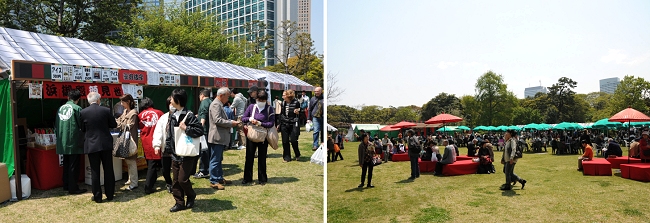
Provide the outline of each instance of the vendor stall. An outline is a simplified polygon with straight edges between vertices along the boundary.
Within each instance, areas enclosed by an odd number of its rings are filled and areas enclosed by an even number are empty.
[[[281,95],[281,91],[288,89],[311,92],[315,88],[294,76],[242,67],[226,63],[161,53],[142,49],[116,46],[70,38],[34,33],[0,27],[0,107],[0,142],[4,145],[0,154],[0,162],[7,163],[9,175],[19,175],[24,171],[20,164],[26,163],[21,152],[34,149],[45,151],[55,149],[56,139],[27,143],[31,133],[25,134],[24,146],[16,129],[19,118],[26,118],[21,128],[33,131],[34,141],[50,133],[38,132],[35,128],[53,128],[56,111],[63,101],[67,100],[67,92],[73,89],[79,90],[83,97],[79,104],[82,108],[89,106],[84,97],[90,92],[98,92],[102,98],[101,105],[108,107],[117,115],[121,112],[115,105],[119,103],[119,97],[129,92],[136,100],[148,97],[154,101],[154,107],[166,113],[168,109],[164,105],[166,99],[175,88],[185,88],[189,98],[187,107],[194,111],[198,110],[198,92],[203,88],[212,88],[214,92],[221,87],[247,89],[253,86],[268,90],[271,95]],[[138,166],[142,168],[147,168],[140,144]],[[33,174],[38,174],[39,167],[33,166]],[[32,154],[51,154],[53,150],[46,153],[39,151]],[[16,185],[20,185],[20,178],[16,178]],[[246,90],[239,91],[247,95]],[[49,160],[54,158],[48,157],[43,159]]]

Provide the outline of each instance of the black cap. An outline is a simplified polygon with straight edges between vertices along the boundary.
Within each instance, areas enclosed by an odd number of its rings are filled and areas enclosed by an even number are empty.
[[[257,86],[253,86],[249,88],[248,93],[252,93],[253,92],[258,91],[258,87]]]

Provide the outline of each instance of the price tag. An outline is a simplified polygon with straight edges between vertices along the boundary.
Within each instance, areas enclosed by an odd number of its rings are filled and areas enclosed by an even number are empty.
[[[110,77],[110,82],[113,83],[119,83],[119,74],[117,69],[110,69],[109,75]]]
[[[83,81],[86,82],[91,82],[93,81],[92,68],[88,67],[83,67]]]
[[[62,81],[67,82],[72,82],[73,80],[73,78],[74,66],[66,65],[62,65],[63,71]]]
[[[102,71],[102,77],[101,81],[104,83],[110,83],[111,70],[107,68],[104,68]]]
[[[62,81],[63,77],[63,69],[62,65],[52,65],[51,68],[51,77],[53,81]]]
[[[84,81],[84,67],[75,66],[74,69],[74,74],[73,79],[75,82],[79,82]]]

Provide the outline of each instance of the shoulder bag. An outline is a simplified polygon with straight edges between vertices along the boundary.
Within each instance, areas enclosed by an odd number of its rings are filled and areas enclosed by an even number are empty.
[[[137,154],[137,145],[134,141],[130,135],[130,128],[127,124],[122,130],[119,135],[114,144],[114,149],[113,147],[112,155],[115,157],[122,158],[126,158],[131,157]]]
[[[201,137],[197,138],[193,138],[187,135],[184,130],[179,127],[174,127],[175,149],[175,154],[179,156],[198,156],[200,152],[201,145],[200,140]],[[194,115],[189,111],[181,122],[184,123],[188,115]]]
[[[248,125],[247,137],[250,141],[255,142],[264,142],[267,136],[268,130],[264,127],[251,124]],[[254,105],[251,117],[254,117],[257,106]]]

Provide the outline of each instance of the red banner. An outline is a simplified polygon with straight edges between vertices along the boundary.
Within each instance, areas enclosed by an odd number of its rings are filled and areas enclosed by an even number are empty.
[[[100,94],[102,98],[120,98],[123,94],[122,89],[122,85],[118,84],[85,83],[54,82],[43,82],[43,99],[67,99],[67,95],[70,90],[76,89],[81,92],[82,98],[86,98],[86,95],[90,92],[96,92]]]
[[[145,71],[132,70],[120,69],[118,73],[120,83],[126,83],[141,84],[146,85],[147,83],[147,72]]]
[[[217,88],[224,87],[228,87],[228,79],[226,78],[215,78],[215,81],[214,86]]]

